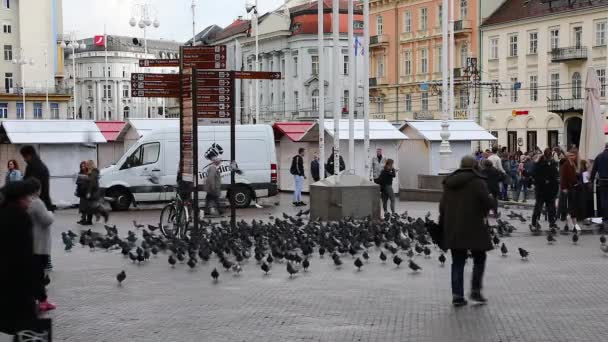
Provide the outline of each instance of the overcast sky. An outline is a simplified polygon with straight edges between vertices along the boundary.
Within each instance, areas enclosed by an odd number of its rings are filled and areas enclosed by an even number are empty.
[[[151,0],[147,1],[135,0],[63,0],[63,8],[64,34],[76,30],[78,38],[86,38],[98,34],[103,34],[104,23],[108,34],[135,36],[143,36],[142,30],[129,26],[129,20],[134,13],[135,4],[150,3],[156,11],[156,16],[160,22],[160,28],[148,30],[148,37],[168,39],[184,42],[191,38],[192,34],[191,0]],[[196,0],[196,17],[197,33],[209,25],[214,24],[224,27],[229,24],[240,15],[245,16],[245,4],[247,0]],[[261,13],[274,9],[283,4],[285,0],[258,0],[258,5]]]

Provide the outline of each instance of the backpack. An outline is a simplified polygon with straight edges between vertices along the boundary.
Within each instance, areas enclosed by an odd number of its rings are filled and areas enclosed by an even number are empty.
[[[298,161],[297,160],[299,156],[294,156],[292,160],[291,166],[290,168],[290,172],[292,175],[296,175],[298,174],[297,165]]]

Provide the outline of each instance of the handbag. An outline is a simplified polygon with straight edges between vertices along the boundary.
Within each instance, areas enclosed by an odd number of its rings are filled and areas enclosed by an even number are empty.
[[[431,221],[432,222],[427,223],[427,230],[432,240],[441,250],[446,251],[444,240],[444,234],[443,221],[441,217],[439,219],[439,224]]]

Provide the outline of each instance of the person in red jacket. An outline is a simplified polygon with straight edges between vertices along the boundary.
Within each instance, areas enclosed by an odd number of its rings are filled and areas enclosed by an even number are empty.
[[[568,215],[567,220],[567,225],[565,231],[568,228],[573,227],[580,231],[580,228],[576,221],[577,217],[576,216],[578,202],[577,197],[579,184],[577,175],[578,171],[578,153],[576,150],[572,150],[567,153],[565,160],[560,167],[560,188],[563,194],[563,198],[567,201],[563,207],[566,211]]]

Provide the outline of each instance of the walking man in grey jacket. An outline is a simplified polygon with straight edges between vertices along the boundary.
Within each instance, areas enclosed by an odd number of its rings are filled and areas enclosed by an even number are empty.
[[[383,151],[380,147],[375,151],[377,152],[376,156],[372,159],[372,174],[373,180],[375,180],[379,178],[382,171],[383,170],[386,163],[386,158],[382,155]]]

